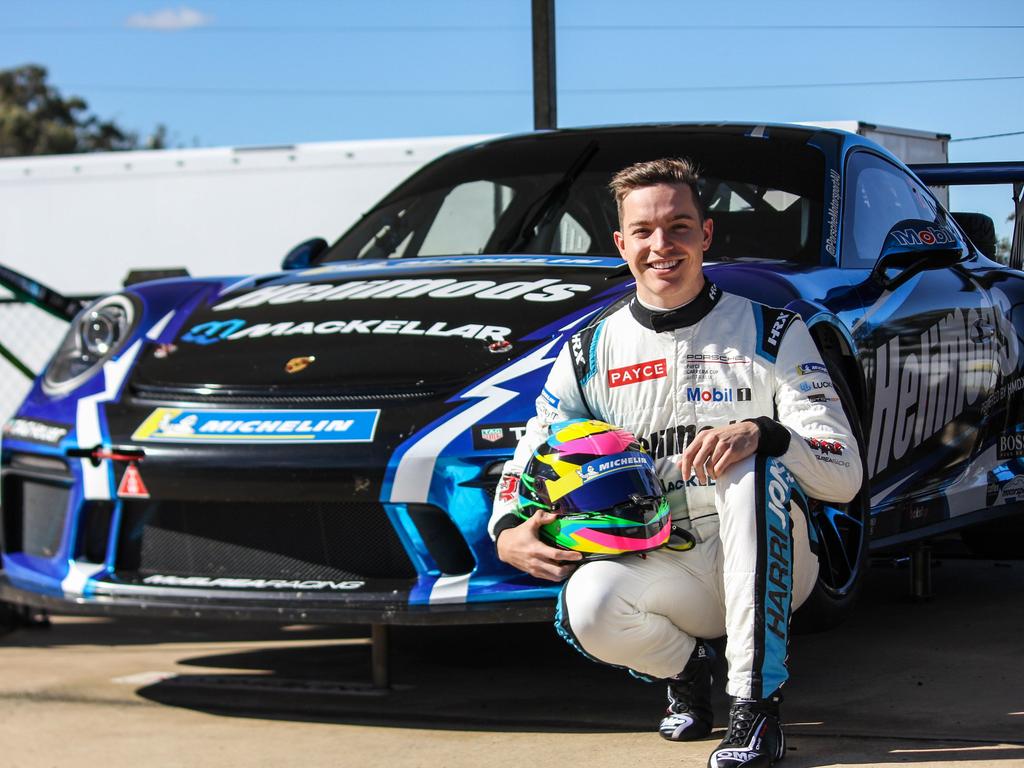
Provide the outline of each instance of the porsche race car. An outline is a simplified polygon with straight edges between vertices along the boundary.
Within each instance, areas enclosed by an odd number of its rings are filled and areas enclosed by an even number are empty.
[[[558,586],[535,580],[499,562],[485,528],[500,471],[522,433],[555,355],[571,334],[630,299],[633,283],[612,243],[617,214],[606,184],[614,172],[636,161],[666,156],[690,156],[703,170],[702,196],[716,227],[705,273],[723,289],[802,314],[830,369],[838,396],[861,435],[862,455],[844,455],[823,443],[831,461],[865,463],[862,493],[847,506],[815,502],[811,514],[823,561],[818,590],[804,611],[835,624],[855,597],[867,554],[983,523],[1019,525],[1024,501],[1024,275],[983,256],[919,177],[885,150],[860,137],[834,130],[778,125],[657,125],[554,131],[502,138],[463,148],[432,162],[384,198],[333,245],[311,239],[288,254],[279,273],[223,278],[177,278],[134,284],[79,308],[25,279],[21,292],[73,315],[67,336],[4,431],[2,450],[2,564],[0,599],[68,612],[256,618],[285,621],[412,623],[528,620],[549,616]],[[655,458],[669,440],[687,440],[700,425],[680,424],[669,434],[639,436]],[[989,171],[989,178],[1020,172],[1020,164]],[[942,167],[929,169],[932,181],[943,181]]]

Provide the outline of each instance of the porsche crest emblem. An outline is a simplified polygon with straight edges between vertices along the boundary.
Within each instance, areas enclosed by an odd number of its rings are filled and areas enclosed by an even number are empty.
[[[315,360],[315,356],[302,356],[290,359],[285,366],[285,371],[290,374],[294,374],[303,370],[310,366]]]

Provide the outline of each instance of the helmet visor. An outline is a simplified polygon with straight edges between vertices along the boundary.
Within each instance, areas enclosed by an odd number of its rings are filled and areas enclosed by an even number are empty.
[[[636,518],[636,522],[644,522],[651,513],[651,505],[645,505],[634,514],[630,514],[628,500],[634,497],[649,498],[659,498],[664,494],[660,484],[653,471],[630,470],[614,472],[585,482],[579,487],[555,501],[556,511],[563,515],[606,513],[615,507],[615,515],[628,519]]]

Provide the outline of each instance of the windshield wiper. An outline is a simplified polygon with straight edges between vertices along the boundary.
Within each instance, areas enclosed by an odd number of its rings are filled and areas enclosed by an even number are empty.
[[[596,140],[591,140],[558,181],[531,212],[526,216],[521,226],[517,228],[515,237],[508,246],[499,248],[499,252],[517,253],[540,231],[550,224],[567,200],[573,185],[600,147]]]

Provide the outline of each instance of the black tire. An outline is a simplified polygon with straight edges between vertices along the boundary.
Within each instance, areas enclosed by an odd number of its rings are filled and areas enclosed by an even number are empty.
[[[22,620],[21,611],[19,607],[10,603],[0,601],[0,636],[13,631],[22,625]]]
[[[795,632],[802,633],[819,632],[834,628],[843,622],[856,602],[862,586],[864,573],[868,565],[869,516],[869,486],[865,469],[861,488],[856,497],[848,504],[836,504],[813,500],[809,511],[810,521],[818,539],[819,574],[817,583],[811,595],[793,615],[792,625]],[[842,365],[826,354],[824,360],[830,372],[835,389],[860,447],[860,453],[851,459],[860,461],[863,468],[866,447],[856,402],[843,374]]]

